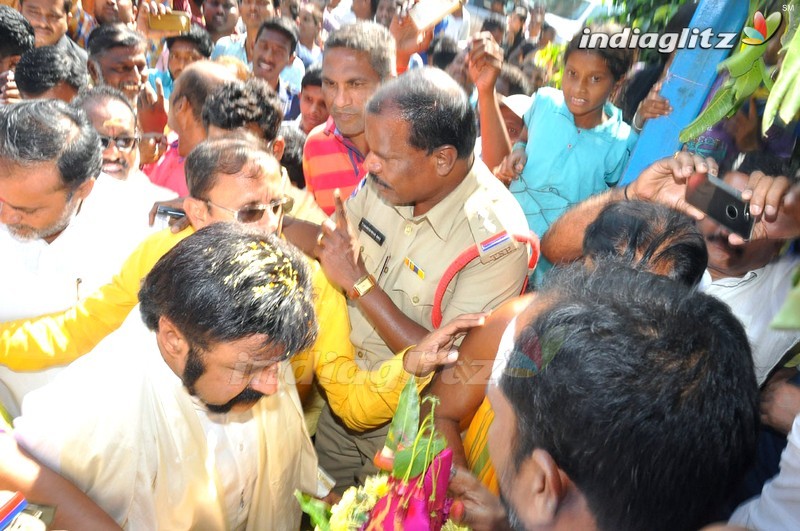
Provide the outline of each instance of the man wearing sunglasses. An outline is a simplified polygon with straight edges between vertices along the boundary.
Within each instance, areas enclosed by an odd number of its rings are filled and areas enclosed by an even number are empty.
[[[141,205],[142,212],[146,212],[155,201],[164,201],[176,197],[175,192],[151,183],[148,177],[139,170],[139,155],[138,148],[140,140],[134,109],[123,93],[109,86],[103,85],[82,90],[72,104],[85,110],[92,125],[99,135],[102,149],[102,169],[103,173],[124,184],[119,185],[130,194],[129,201]],[[140,220],[145,221],[143,214]]]

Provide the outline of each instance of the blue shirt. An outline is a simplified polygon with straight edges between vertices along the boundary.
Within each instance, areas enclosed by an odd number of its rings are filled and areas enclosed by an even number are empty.
[[[523,118],[529,134],[526,149],[527,160],[520,178],[512,182],[509,188],[522,207],[531,230],[541,237],[553,222],[571,206],[614,185],[619,181],[638,137],[622,119],[622,112],[610,103],[606,103],[604,110],[609,119],[592,129],[583,129],[576,127],[573,116],[566,105],[562,91],[544,86],[535,94],[531,106]],[[536,270],[535,281],[551,266],[542,258]]]
[[[531,106],[523,118],[528,131],[528,139],[526,148],[527,160],[520,179],[513,181],[510,186],[510,190],[521,204],[531,229],[541,236],[556,219],[571,206],[616,184],[620,179],[638,137],[622,119],[622,112],[610,103],[605,104],[604,110],[609,119],[592,129],[581,129],[575,126],[574,117],[568,109],[562,91],[546,87],[539,90],[534,96]]]
[[[169,71],[151,70],[148,76],[148,80],[153,89],[156,90],[156,80],[160,79],[162,84],[165,100],[169,100],[173,87],[173,79]]]

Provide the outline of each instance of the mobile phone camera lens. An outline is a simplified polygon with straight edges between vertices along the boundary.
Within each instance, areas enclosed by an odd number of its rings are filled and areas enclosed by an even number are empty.
[[[728,218],[732,219],[736,219],[738,216],[738,212],[737,208],[733,205],[727,205],[725,211]]]

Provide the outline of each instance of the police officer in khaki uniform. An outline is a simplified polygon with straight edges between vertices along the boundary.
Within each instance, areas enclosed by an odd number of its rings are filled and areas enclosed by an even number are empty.
[[[462,313],[486,311],[519,294],[527,275],[528,248],[514,240],[513,235],[528,233],[527,223],[518,202],[473,153],[476,137],[475,115],[464,92],[448,75],[435,69],[419,69],[391,81],[378,90],[367,106],[366,135],[371,150],[365,161],[369,176],[347,203],[346,211],[339,200],[335,220],[324,223],[317,239],[317,255],[329,279],[347,293],[352,338],[361,368],[374,368],[403,349],[418,342],[435,324],[434,308],[437,288],[444,289],[439,301],[444,322]],[[371,459],[383,445],[388,427],[359,433],[346,429],[326,406],[319,423],[316,444],[321,466],[337,481],[336,491],[340,492],[375,471]],[[438,287],[448,269],[455,274],[445,289]]]

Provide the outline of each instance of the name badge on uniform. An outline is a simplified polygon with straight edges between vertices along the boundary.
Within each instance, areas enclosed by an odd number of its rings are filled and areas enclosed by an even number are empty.
[[[365,233],[376,242],[380,246],[384,245],[385,239],[385,235],[377,229],[377,228],[364,218],[362,218],[358,226],[359,230]]]

